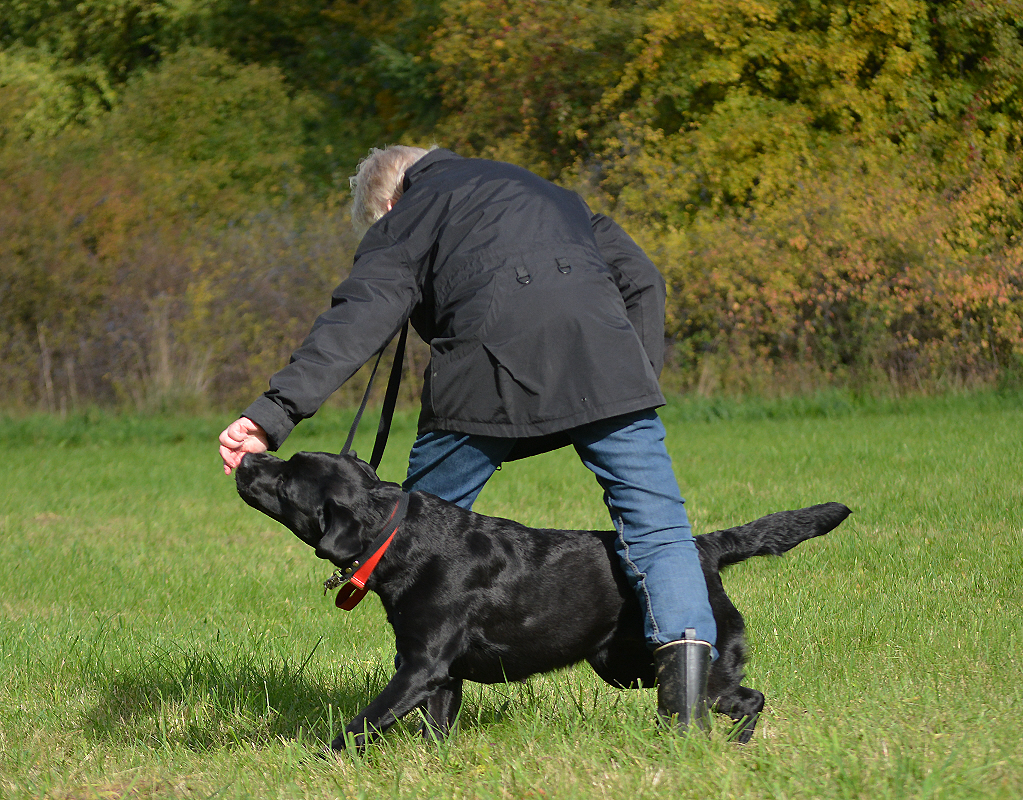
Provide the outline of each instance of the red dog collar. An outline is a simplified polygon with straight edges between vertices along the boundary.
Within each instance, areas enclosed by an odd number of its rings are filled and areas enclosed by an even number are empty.
[[[336,596],[335,605],[344,610],[352,610],[363,598],[367,593],[366,584],[394,537],[407,511],[408,505],[408,493],[402,492],[383,529],[365,551],[354,559],[351,565],[344,571],[344,575],[350,575]],[[332,581],[342,577],[336,573],[325,584],[325,590],[333,587]]]

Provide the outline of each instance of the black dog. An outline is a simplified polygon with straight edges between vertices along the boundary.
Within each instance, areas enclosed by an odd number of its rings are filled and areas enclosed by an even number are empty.
[[[612,532],[533,529],[512,521],[478,515],[426,493],[404,494],[398,485],[380,481],[369,465],[350,456],[300,452],[286,462],[268,454],[247,454],[236,472],[237,489],[244,501],[289,528],[321,557],[347,569],[394,526],[387,524],[404,495],[408,512],[365,586],[379,595],[395,634],[400,665],[385,689],[344,728],[360,748],[411,710],[423,707],[429,735],[445,736],[461,705],[461,680],[493,683],[518,680],[587,660],[602,679],[617,687],[654,686],[653,656],[645,645],[639,603],[621,571]],[[696,537],[716,623],[719,657],[711,667],[708,693],[715,710],[743,723],[735,738],[748,742],[765,701],[762,693],[741,685],[745,660],[744,619],[725,594],[719,570],[755,555],[780,555],[807,539],[828,533],[851,513],[843,504],[829,503],[799,510],[774,513],[745,525]],[[338,751],[347,745],[344,734],[331,744]]]

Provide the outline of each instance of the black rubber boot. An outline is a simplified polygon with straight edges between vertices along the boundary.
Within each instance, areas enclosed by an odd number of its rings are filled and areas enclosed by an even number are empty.
[[[695,629],[686,629],[684,639],[665,644],[654,651],[658,698],[658,713],[662,721],[673,724],[680,732],[687,732],[693,725],[706,732],[710,731],[711,721],[707,698],[707,690],[712,652],[712,644],[695,638]]]

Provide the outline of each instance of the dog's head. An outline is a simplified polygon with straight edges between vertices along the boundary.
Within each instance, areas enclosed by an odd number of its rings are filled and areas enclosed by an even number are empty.
[[[344,567],[362,551],[385,521],[393,505],[397,487],[393,484],[381,482],[370,465],[352,456],[300,451],[286,461],[266,453],[245,455],[236,472],[236,488],[244,501],[287,527],[304,542],[316,549],[316,555]]]

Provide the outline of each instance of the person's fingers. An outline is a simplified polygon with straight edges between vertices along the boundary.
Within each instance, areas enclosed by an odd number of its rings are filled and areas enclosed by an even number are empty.
[[[246,419],[246,421],[250,426],[249,431],[250,435],[259,443],[259,450],[253,452],[265,452],[268,448],[268,438],[266,433],[261,426]]]
[[[236,420],[229,425],[220,435],[219,440],[222,445],[233,449],[243,444],[248,437],[262,433],[262,429],[257,425],[244,417]]]
[[[220,444],[225,447],[232,448],[237,447],[240,442],[244,439],[244,434],[239,434],[236,429],[237,421],[228,426],[221,434],[219,438]]]
[[[224,463],[225,473],[229,475],[233,469],[237,468],[246,453],[257,453],[266,452],[268,445],[266,434],[260,426],[245,417],[241,417],[226,428],[219,437],[220,447],[220,454]]]
[[[225,474],[230,475],[235,465],[232,463],[234,454],[233,450],[223,445],[219,449],[220,455],[223,461]]]
[[[237,442],[242,442],[253,433],[252,425],[246,418],[239,418],[228,427],[228,431],[230,438]]]
[[[226,474],[230,474],[233,469],[237,468],[246,451],[245,446],[246,441],[230,441],[226,444],[220,446],[220,454],[224,464]]]

